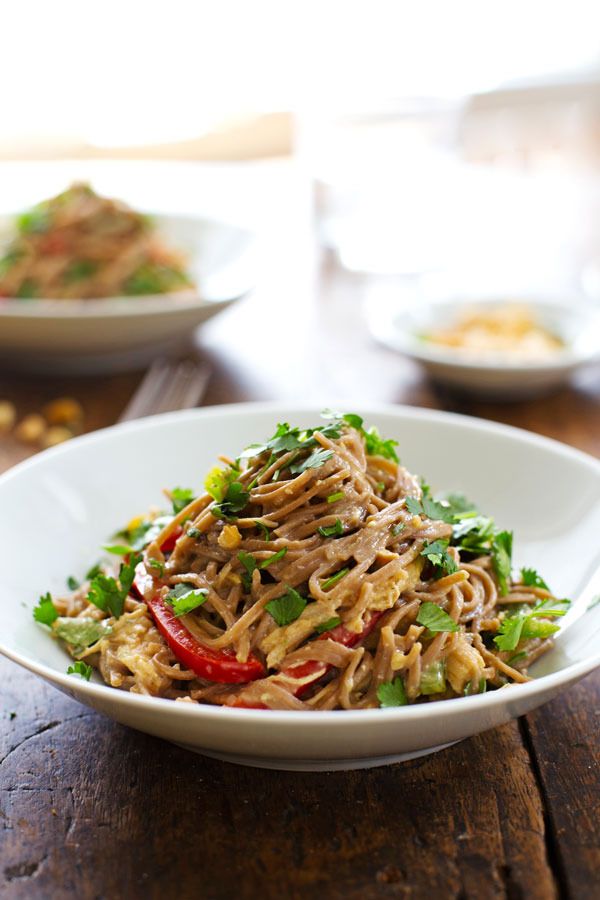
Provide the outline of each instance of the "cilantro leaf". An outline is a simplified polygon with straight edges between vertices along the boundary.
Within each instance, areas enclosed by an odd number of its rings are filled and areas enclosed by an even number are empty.
[[[307,600],[291,587],[287,587],[286,593],[268,602],[265,607],[275,621],[278,626],[285,626],[296,620],[301,615],[307,604]]]
[[[94,644],[102,638],[111,633],[112,629],[106,622],[89,618],[57,617],[52,626],[53,632],[61,639],[72,645],[76,654],[81,652],[88,647]]]
[[[438,495],[437,500],[443,502],[456,519],[461,519],[466,517],[467,515],[472,516],[478,514],[479,510],[464,494],[456,492],[450,492],[444,494]]]
[[[342,521],[338,518],[337,518],[334,525],[322,527],[319,527],[317,530],[320,535],[324,537],[328,537],[339,536],[343,535],[344,531]]]
[[[176,515],[184,509],[194,498],[194,493],[192,489],[176,487],[170,492],[170,494],[173,510],[173,514]]]
[[[246,571],[242,575],[242,582],[247,593],[250,592],[252,581],[252,577],[254,570],[258,568],[258,567],[255,557],[251,554],[245,551],[240,551],[237,555],[238,560],[241,562]]]
[[[399,442],[391,438],[386,440],[382,439],[376,427],[372,426],[369,430],[363,432],[366,454],[372,456],[379,456],[399,462],[399,458],[395,449]]]
[[[420,555],[428,559],[436,568],[436,577],[440,577],[444,574],[452,574],[458,570],[458,566],[452,557],[448,554],[447,550],[449,542],[444,539],[440,539],[426,544]]]
[[[424,515],[429,518],[436,521],[442,521],[446,523],[453,523],[455,518],[453,513],[445,506],[428,496],[424,496],[421,501],[413,497],[406,497],[406,508],[414,515]]]
[[[134,552],[135,552],[131,546],[118,544],[116,545],[103,545],[102,549],[112,554],[122,556],[126,556]]]
[[[250,494],[239,481],[235,481],[228,485],[225,495],[222,501],[211,508],[212,515],[218,518],[228,519],[236,517],[247,505],[250,498]]]
[[[53,603],[50,593],[49,592],[39,598],[38,604],[33,608],[33,617],[36,622],[50,626],[58,617],[58,613]]]
[[[72,591],[77,590],[80,586],[80,582],[73,576],[69,576],[66,580],[67,587]]]
[[[408,701],[403,681],[401,677],[397,676],[393,681],[381,683],[377,689],[377,696],[381,708],[386,708],[407,705]]]
[[[116,618],[120,617],[123,611],[125,602],[130,590],[135,574],[135,569],[143,557],[139,554],[132,554],[128,562],[121,564],[118,580],[101,572],[94,577],[91,582],[87,599],[103,611],[108,612]]]
[[[92,667],[81,660],[77,660],[67,668],[67,674],[80,676],[87,681],[89,681],[93,671]]]
[[[467,552],[475,556],[485,555],[491,553],[494,536],[494,519],[477,515],[473,517],[461,519],[453,528],[452,544],[460,550]]]
[[[416,619],[417,623],[426,627],[431,632],[455,632],[459,631],[459,627],[455,621],[442,609],[436,604],[432,602],[423,602],[420,607]]]
[[[318,468],[333,456],[333,451],[322,448],[313,450],[309,456],[303,460],[297,463],[293,463],[289,465],[289,471],[293,474],[299,474],[309,469],[313,469]]]
[[[320,624],[315,629],[318,634],[322,634],[332,630],[341,624],[341,618],[336,616],[331,618]]]
[[[571,603],[567,600],[556,600],[550,598],[539,603],[530,611],[505,616],[501,623],[498,635],[494,638],[494,642],[501,651],[511,651],[515,649],[521,640],[536,638],[546,638],[558,631],[560,627],[544,620],[549,617],[563,617]]]
[[[550,590],[548,586],[534,568],[527,568],[521,568],[520,575],[521,583],[526,586],[538,587],[546,590]]]
[[[508,584],[511,575],[512,561],[512,551],[513,533],[508,531],[500,531],[494,537],[492,543],[492,559],[500,590],[501,595],[504,596],[508,593]]]
[[[204,603],[209,595],[207,589],[198,589],[192,584],[183,582],[178,584],[166,594],[165,601],[173,610],[175,616],[179,617],[188,613]]]

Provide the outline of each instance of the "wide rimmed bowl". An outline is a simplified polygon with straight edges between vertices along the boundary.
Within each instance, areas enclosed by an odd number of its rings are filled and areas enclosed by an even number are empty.
[[[161,500],[161,488],[180,485],[198,488],[219,454],[235,456],[241,447],[271,435],[277,422],[285,420],[304,426],[318,424],[320,410],[279,404],[249,404],[217,407],[164,415],[106,429],[44,452],[0,477],[0,617],[0,651],[71,696],[122,723],[188,747],[200,753],[251,765],[285,769],[328,770],[373,766],[418,756],[505,722],[544,703],[600,665],[600,604],[588,609],[600,569],[600,462],[568,447],[514,428],[445,413],[398,407],[358,408],[368,423],[377,425],[384,435],[398,438],[403,464],[426,477],[435,489],[463,490],[502,526],[515,529],[515,566],[536,565],[558,595],[576,599],[553,650],[534,666],[535,681],[467,698],[388,709],[302,713],[235,709],[178,703],[125,693],[105,686],[95,675],[90,684],[66,673],[69,658],[30,613],[40,593],[64,591],[66,576],[82,574],[98,557],[98,548],[115,528]]]
[[[155,295],[111,297],[91,300],[37,299],[0,298],[0,363],[5,366],[36,371],[98,372],[141,367],[159,353],[168,351],[189,338],[195,328],[221,311],[254,286],[256,237],[247,230],[225,222],[188,216],[152,215],[159,233],[169,245],[184,253],[190,273],[196,285],[195,289]],[[6,217],[0,221],[0,233],[9,231],[11,221]]]

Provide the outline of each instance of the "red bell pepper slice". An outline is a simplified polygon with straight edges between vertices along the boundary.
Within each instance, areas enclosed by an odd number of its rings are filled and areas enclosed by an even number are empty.
[[[217,683],[246,683],[265,676],[265,669],[261,661],[253,655],[249,656],[246,662],[239,662],[234,651],[230,649],[214,650],[204,645],[195,638],[177,618],[170,607],[155,593],[146,595],[144,588],[154,587],[154,581],[147,573],[143,563],[137,566],[134,584],[135,590],[147,605],[159,631],[180,663],[195,672],[200,678]]]

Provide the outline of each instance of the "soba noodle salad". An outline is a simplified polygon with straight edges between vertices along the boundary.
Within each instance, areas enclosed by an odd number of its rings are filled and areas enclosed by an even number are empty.
[[[75,660],[68,670],[88,679],[95,668],[110,687],[179,701],[258,709],[328,710],[399,706],[467,696],[528,680],[528,666],[547,650],[570,601],[555,598],[543,578],[531,567],[512,574],[512,532],[501,530],[462,495],[433,496],[429,486],[399,463],[396,440],[382,438],[375,428],[366,429],[360,415],[325,412],[322,425],[307,430],[280,423],[271,438],[244,449],[236,459],[225,458],[208,473],[201,495],[179,487],[167,492],[172,508],[169,512],[154,510],[131,521],[103,549],[118,563],[94,565],[81,584],[71,576],[65,596],[44,595],[34,611],[34,619],[48,627]]]
[[[185,270],[183,257],[165,245],[157,235],[153,222],[149,217],[133,210],[120,201],[100,197],[88,184],[76,183],[60,194],[39,204],[16,218],[14,236],[0,257],[0,297],[67,299],[85,299],[127,295],[131,296],[166,293],[190,288],[192,283]]]

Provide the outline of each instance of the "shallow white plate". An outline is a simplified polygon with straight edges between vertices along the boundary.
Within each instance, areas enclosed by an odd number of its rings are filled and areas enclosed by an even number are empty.
[[[487,303],[498,304],[502,298],[486,297],[471,299],[449,297],[431,302],[415,293],[409,300],[386,288],[373,290],[367,300],[365,310],[370,331],[377,340],[419,362],[435,380],[474,394],[505,399],[528,397],[549,391],[568,381],[575,371],[600,358],[600,311],[589,302],[576,298],[526,298],[524,302],[544,326],[563,340],[565,348],[545,360],[533,361],[510,359],[501,356],[471,357],[422,339],[421,335],[435,328],[445,327],[456,320],[462,309]]]
[[[226,223],[186,216],[153,215],[159,231],[169,244],[186,255],[190,273],[197,286],[194,290],[159,295],[105,298],[96,300],[0,299],[0,361],[9,366],[45,371],[98,371],[141,366],[155,355],[188,337],[195,327],[213,316],[253,287],[254,271],[254,237],[249,231]],[[10,219],[0,220],[0,230],[7,234]]]
[[[584,589],[600,568],[600,462],[567,447],[519,430],[456,415],[399,407],[356,410],[385,435],[399,438],[403,463],[426,476],[435,489],[464,490],[484,510],[496,516],[498,526],[515,528],[515,566],[536,565],[559,595],[578,598],[554,649],[536,665],[541,679],[472,697],[393,709],[302,713],[232,709],[186,704],[134,695],[65,674],[69,658],[30,614],[40,593],[65,591],[65,576],[82,574],[98,557],[98,548],[116,528],[153,504],[161,504],[161,488],[178,485],[200,489],[204,475],[220,453],[235,456],[243,446],[271,435],[277,422],[284,420],[306,426],[319,423],[319,410],[268,404],[224,406],[151,418],[97,432],[36,456],[0,477],[0,622],[0,651],[74,697],[122,723],[216,757],[270,768],[324,770],[371,766],[413,757],[495,726],[535,708],[600,664],[600,605],[586,612],[593,587]]]

